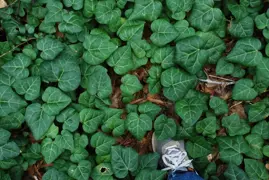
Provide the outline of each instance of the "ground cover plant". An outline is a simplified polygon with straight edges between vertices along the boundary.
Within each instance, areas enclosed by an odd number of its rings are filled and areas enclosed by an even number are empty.
[[[269,125],[268,121],[269,109],[269,15],[268,2],[261,0],[225,0],[221,1],[205,0],[44,0],[23,0],[7,1],[1,0],[0,19],[1,24],[0,61],[0,180],[16,179],[71,180],[131,179],[146,180],[165,179],[167,172],[157,169],[160,155],[152,151],[151,141],[153,132],[159,140],[171,139],[185,140],[187,152],[199,174],[205,179],[248,180],[269,179]]]

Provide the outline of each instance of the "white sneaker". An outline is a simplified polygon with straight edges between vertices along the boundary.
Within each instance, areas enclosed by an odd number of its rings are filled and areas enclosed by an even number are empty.
[[[188,171],[188,168],[192,168],[193,170],[192,160],[189,159],[187,155],[187,153],[184,147],[184,141],[176,141],[172,140],[158,141],[155,136],[155,134],[153,134],[152,139],[152,143],[153,151],[156,152],[157,152],[162,155],[162,159],[163,165],[166,167],[162,170],[167,170],[178,171],[176,170],[184,171]]]

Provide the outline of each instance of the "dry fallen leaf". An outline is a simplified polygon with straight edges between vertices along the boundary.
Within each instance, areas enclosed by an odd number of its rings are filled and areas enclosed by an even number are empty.
[[[0,0],[0,8],[3,8],[7,6],[7,2],[6,4],[5,0]]]

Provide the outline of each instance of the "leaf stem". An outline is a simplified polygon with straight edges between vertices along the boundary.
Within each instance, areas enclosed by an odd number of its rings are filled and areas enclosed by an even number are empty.
[[[17,48],[26,43],[27,43],[32,40],[37,39],[35,38],[29,38],[28,40],[19,44],[12,49],[0,55],[0,59],[1,58],[9,53],[10,53],[16,49]]]
[[[199,79],[199,81],[211,84],[227,85],[232,85],[236,83],[233,81],[227,82],[213,81],[209,79]]]

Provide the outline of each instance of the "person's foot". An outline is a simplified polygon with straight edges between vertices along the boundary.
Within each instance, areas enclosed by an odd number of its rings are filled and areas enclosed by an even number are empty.
[[[165,140],[161,141],[156,138],[155,134],[153,134],[152,139],[152,143],[153,151],[158,153],[161,154],[162,158],[162,164],[164,167],[163,171],[164,170],[168,170],[177,171],[177,170],[184,171],[188,171],[188,168],[194,169],[191,162],[193,161],[188,158],[187,153],[184,146],[184,141]]]

